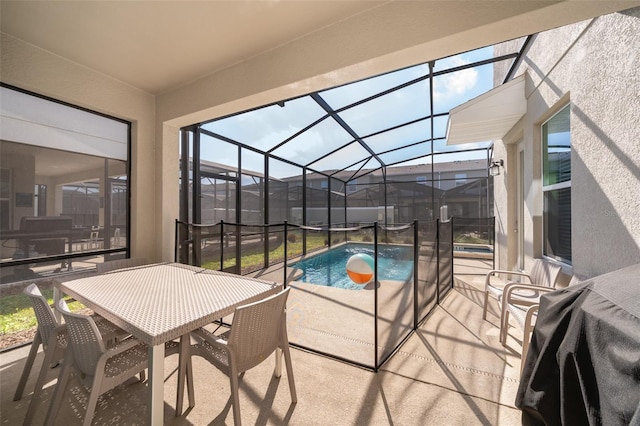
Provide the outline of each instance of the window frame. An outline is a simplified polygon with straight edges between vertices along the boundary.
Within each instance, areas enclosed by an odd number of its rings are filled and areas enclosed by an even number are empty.
[[[89,256],[102,256],[105,261],[113,258],[130,257],[131,242],[132,170],[131,152],[132,148],[132,122],[80,106],[1,82],[0,86],[4,89],[35,98],[36,102],[43,101],[66,108],[79,114],[86,113],[88,117],[95,116],[97,120],[104,119],[111,120],[125,126],[122,135],[126,137],[126,152],[121,152],[127,158],[119,158],[109,155],[113,152],[89,152],[81,150],[68,150],[66,146],[35,144],[19,140],[8,139],[1,141],[33,148],[32,149],[86,156],[100,159],[107,167],[113,161],[122,162],[127,192],[126,197],[126,223],[125,246],[94,249],[89,252],[82,249],[75,251],[65,251],[65,253],[42,256],[32,258],[28,257],[12,259],[4,259],[0,267],[9,275],[14,268],[32,264],[46,266],[60,262],[68,268],[56,269],[51,277],[62,276],[72,271],[71,265],[73,260],[80,261]],[[11,221],[10,227],[6,232],[15,231],[15,209],[10,208]],[[108,186],[104,187],[105,194],[100,197],[101,208],[111,201],[105,199],[111,195],[106,192]],[[36,207],[35,188],[32,197],[32,209]],[[13,192],[9,199],[11,205],[15,196]],[[15,185],[15,178],[12,173],[12,186]],[[109,180],[107,176],[99,176],[105,178],[105,181]],[[63,123],[73,123],[73,120]],[[4,277],[1,282],[5,283]],[[47,187],[47,197],[49,191]],[[67,246],[72,245],[67,242]]]
[[[549,164],[548,157],[548,142],[545,144],[545,135],[549,135],[545,131],[547,124],[566,110],[569,118],[569,126],[568,130],[569,138],[569,147],[570,157],[573,150],[573,145],[571,142],[571,122],[570,118],[571,114],[571,103],[567,102],[561,106],[550,116],[540,124],[541,169],[542,219],[541,239],[542,245],[542,257],[566,266],[570,268],[572,265],[572,238],[570,238],[568,243],[571,254],[571,258],[567,259],[560,256],[547,253],[547,247],[548,237],[547,239],[548,225],[546,219],[546,194],[569,188],[571,192],[572,182],[571,170],[569,179],[561,182],[545,185],[546,177],[545,172],[545,165]],[[571,227],[573,219],[571,212]]]

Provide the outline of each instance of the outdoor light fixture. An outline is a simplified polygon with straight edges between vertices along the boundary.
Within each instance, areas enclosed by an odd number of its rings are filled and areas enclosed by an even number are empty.
[[[502,159],[501,159],[497,161],[492,161],[489,167],[489,172],[490,176],[496,176],[500,175],[500,166],[504,167],[504,163]]]

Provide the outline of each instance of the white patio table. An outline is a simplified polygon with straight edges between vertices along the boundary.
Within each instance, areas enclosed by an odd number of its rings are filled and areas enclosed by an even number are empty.
[[[191,331],[232,313],[236,307],[262,299],[280,291],[283,285],[176,263],[163,263],[129,268],[66,282],[56,283],[54,297],[57,301],[63,293],[68,294],[149,346],[149,384],[148,425],[162,425],[164,418],[164,372],[165,342],[184,336],[187,340]],[[181,366],[185,366],[186,345],[182,345],[180,360]],[[182,412],[182,401],[177,401],[176,410]],[[190,406],[194,404],[191,391],[189,392]]]

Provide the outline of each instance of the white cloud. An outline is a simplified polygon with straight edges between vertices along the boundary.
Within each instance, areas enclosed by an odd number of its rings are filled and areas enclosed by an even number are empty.
[[[454,99],[475,87],[478,81],[478,71],[474,68],[470,68],[459,71],[443,75],[434,79],[434,102],[447,102]],[[452,66],[461,66],[469,63],[458,57],[451,58]]]

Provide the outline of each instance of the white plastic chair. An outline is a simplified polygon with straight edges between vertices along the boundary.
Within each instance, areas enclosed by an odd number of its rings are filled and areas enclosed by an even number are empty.
[[[101,242],[99,238],[99,232],[97,229],[93,228],[91,229],[95,229],[90,232],[89,247],[91,249],[97,249],[101,248]]]
[[[86,411],[83,422],[84,426],[90,426],[94,414],[99,396],[124,382],[140,372],[140,381],[144,381],[144,371],[147,367],[148,361],[148,347],[134,338],[130,338],[118,343],[112,348],[108,350],[92,317],[85,315],[74,314],[70,312],[64,300],[60,300],[55,306],[64,318],[69,338],[68,347],[62,367],[47,416],[47,425],[53,425],[61,404],[71,373],[75,374],[80,382],[90,390]]]
[[[63,358],[68,342],[66,325],[58,323],[52,310],[47,301],[42,295],[37,285],[32,283],[24,289],[23,293],[30,298],[37,321],[38,326],[29,354],[14,395],[14,402],[21,399],[29,376],[40,345],[43,345],[44,359],[36,383],[33,396],[30,402],[24,421],[25,425],[30,424],[40,398],[49,367],[58,364]],[[111,323],[97,316],[96,324],[102,335],[110,342],[114,342],[126,333]]]
[[[504,299],[502,305],[500,336],[500,341],[505,347],[509,325],[509,317],[512,316],[523,330],[521,361],[521,371],[527,355],[531,337],[537,319],[537,315],[539,308],[539,303],[528,305],[524,305],[518,304],[518,300],[513,298],[513,292],[517,290],[532,289],[533,286],[514,283],[505,286]],[[553,288],[536,288],[539,296],[543,293],[553,291]]]
[[[120,241],[121,237],[121,233],[120,228],[115,228],[114,233],[113,241],[113,246],[118,247],[122,246],[121,245]]]
[[[484,300],[483,313],[483,319],[486,320],[488,306],[489,296],[495,298],[500,306],[502,306],[501,300],[503,296],[504,287],[510,282],[506,279],[513,276],[519,276],[528,281],[522,283],[535,286],[534,290],[528,289],[521,289],[513,293],[513,297],[518,298],[523,306],[535,304],[539,301],[539,292],[534,291],[542,287],[551,288],[555,288],[557,278],[561,270],[560,266],[546,261],[542,259],[535,259],[530,272],[528,273],[519,271],[499,270],[493,270],[488,272],[485,278]],[[497,283],[491,278],[500,274],[503,278],[502,282]]]
[[[296,403],[297,399],[287,334],[286,321],[286,303],[290,289],[286,289],[275,295],[257,302],[239,307],[235,311],[231,328],[227,333],[217,336],[204,329],[197,330],[191,334],[197,343],[191,346],[191,355],[202,356],[229,377],[231,387],[234,422],[236,426],[241,425],[238,388],[238,375],[258,365],[276,351],[276,358],[275,377],[281,377],[281,359],[284,352],[287,374],[292,402]],[[178,388],[178,394],[182,395],[183,389]]]
[[[505,347],[508,332],[510,316],[514,318],[523,331],[521,362],[521,371],[524,366],[532,334],[537,320],[537,316],[539,308],[539,303],[528,305],[522,305],[520,298],[516,296],[518,291],[525,290],[533,290],[537,292],[540,297],[544,293],[554,291],[554,288],[542,288],[525,284],[512,283],[505,286],[502,307],[500,337],[500,341]],[[569,286],[579,283],[582,280],[574,275],[570,281]]]

